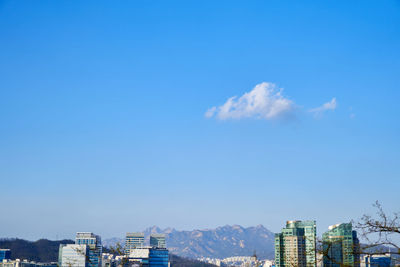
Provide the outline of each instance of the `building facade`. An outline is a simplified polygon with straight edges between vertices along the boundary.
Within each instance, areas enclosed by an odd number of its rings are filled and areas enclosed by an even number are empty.
[[[152,248],[150,249],[149,258],[149,266],[152,267],[168,267],[169,265],[169,253],[167,249],[163,248]]]
[[[125,254],[128,255],[130,254],[133,249],[140,248],[144,247],[144,233],[140,233],[137,232],[133,233],[128,233],[126,234],[125,247]]]
[[[388,253],[381,255],[365,255],[361,258],[360,267],[390,267],[394,265],[392,259],[391,255]]]
[[[285,229],[284,227],[281,233],[275,234],[275,263],[276,267],[316,267],[316,221],[287,221]]]
[[[323,243],[323,263],[324,267],[341,267],[345,266],[350,267],[360,267],[359,242],[356,231],[352,230],[352,223],[342,223],[330,226],[328,231],[324,233],[322,237]]]
[[[88,248],[88,255],[87,259],[88,263],[88,267],[101,267],[102,251],[102,247],[101,240],[100,236],[94,234],[90,232],[78,232],[76,235],[75,244],[78,245],[86,245]]]
[[[168,267],[169,263],[169,253],[167,249],[165,248],[157,248],[149,246],[148,247],[134,248],[132,248],[130,253],[129,256],[129,262],[131,265],[135,265],[143,267]]]
[[[11,250],[9,249],[0,249],[0,262],[3,262],[1,261],[11,259]]]
[[[150,237],[150,246],[156,248],[166,248],[166,238],[165,234],[151,234]]]
[[[16,259],[15,260],[5,259],[1,262],[0,263],[0,267],[58,267],[60,266],[56,263],[39,263],[32,261]]]
[[[64,267],[89,267],[87,257],[89,254],[89,248],[87,245],[69,244],[61,244],[59,250],[59,266]]]

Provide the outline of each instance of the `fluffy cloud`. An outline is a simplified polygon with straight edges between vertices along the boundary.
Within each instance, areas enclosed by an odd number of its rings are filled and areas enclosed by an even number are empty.
[[[255,86],[251,91],[246,93],[239,97],[235,96],[231,97],[222,105],[217,107],[215,106],[207,110],[205,114],[207,118],[215,117],[222,120],[231,119],[250,118],[250,117],[270,120],[275,118],[282,117],[291,113],[294,109],[294,103],[290,100],[282,95],[283,89],[277,89],[275,84],[266,82],[264,82]]]
[[[320,116],[326,111],[331,110],[335,110],[337,106],[336,98],[332,98],[332,100],[328,102],[323,104],[322,106],[308,110],[313,113],[314,113],[315,116]]]

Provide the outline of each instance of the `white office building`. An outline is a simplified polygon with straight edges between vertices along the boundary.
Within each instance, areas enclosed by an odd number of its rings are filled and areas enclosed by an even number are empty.
[[[60,263],[59,263],[61,267],[87,267],[88,245],[68,244],[66,245],[60,245],[59,258],[60,256]]]

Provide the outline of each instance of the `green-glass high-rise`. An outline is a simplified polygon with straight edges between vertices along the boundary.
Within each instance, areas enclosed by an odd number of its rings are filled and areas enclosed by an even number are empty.
[[[343,223],[330,226],[328,231],[323,234],[323,261],[324,267],[360,267],[359,242],[356,231],[352,230],[352,223]]]
[[[316,267],[316,221],[287,221],[285,229],[284,227],[281,233],[275,234],[275,263],[276,267]]]

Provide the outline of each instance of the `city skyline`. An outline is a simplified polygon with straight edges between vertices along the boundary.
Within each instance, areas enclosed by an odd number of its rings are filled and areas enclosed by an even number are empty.
[[[76,230],[93,232],[105,238],[122,237],[129,231],[141,231],[153,225],[183,230],[204,229],[236,224],[247,227],[261,224],[277,234],[286,220],[316,220],[318,236],[330,225],[359,219],[364,214],[375,212],[372,205],[378,199],[388,213],[398,211],[400,178],[400,108],[398,104],[400,97],[400,2],[395,0],[383,1],[336,1],[332,3],[312,1],[255,1],[250,3],[231,1],[106,2],[100,1],[71,2],[62,1],[0,1],[0,177],[1,185],[0,202],[5,203],[0,220],[0,238],[49,239],[72,238]]]
[[[190,258],[220,266],[240,266],[245,267],[258,266],[269,267],[278,266],[339,267],[343,265],[357,267],[379,266],[384,267],[396,266],[398,253],[386,249],[382,251],[379,247],[375,252],[369,251],[371,244],[363,244],[359,242],[357,231],[352,229],[352,223],[340,223],[329,226],[327,231],[323,233],[322,239],[317,240],[316,233],[316,221],[287,221],[281,233],[277,233],[272,236],[275,250],[275,260],[265,256],[260,258],[255,249],[249,255],[245,253],[239,255],[230,251],[229,257],[211,257],[203,254],[196,258],[192,256]],[[112,245],[108,244],[103,247],[100,236],[90,232],[77,232],[75,242],[66,240],[57,243],[59,247],[58,256],[58,262],[54,262],[58,254],[48,250],[49,245],[48,240],[41,240],[40,250],[48,251],[51,261],[32,261],[32,256],[38,259],[43,259],[43,254],[37,255],[28,254],[30,249],[39,252],[28,241],[15,239],[7,240],[9,244],[19,242],[20,245],[13,246],[19,255],[29,255],[29,259],[12,257],[12,249],[0,249],[0,266],[22,266],[30,267],[55,266],[98,267],[102,266],[117,267],[129,262],[133,265],[167,267],[172,263],[175,256],[169,257],[169,249],[181,257],[180,261],[185,261],[185,255],[180,254],[184,251],[177,252],[175,247],[166,247],[166,234],[148,233],[147,238],[145,233],[135,232],[127,232],[125,244],[117,243]],[[195,242],[190,242],[192,249],[196,247]],[[145,244],[145,238],[150,241],[150,245]],[[244,244],[242,239],[240,247],[244,248]],[[102,253],[103,248],[108,252]],[[21,240],[25,245],[21,247]],[[257,248],[262,248],[259,243]],[[178,242],[183,243],[182,239]]]

